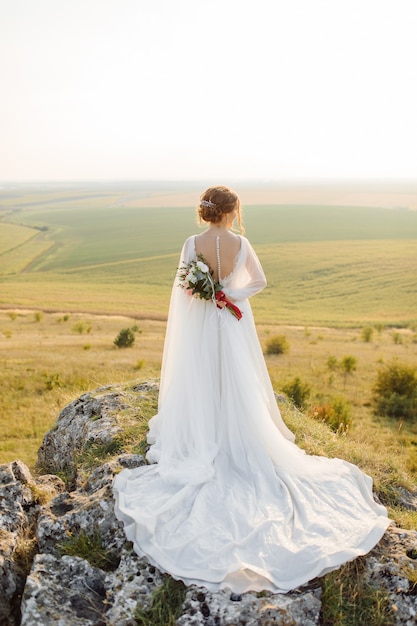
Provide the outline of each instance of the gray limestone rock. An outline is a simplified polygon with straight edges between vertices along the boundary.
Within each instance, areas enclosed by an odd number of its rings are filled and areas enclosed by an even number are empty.
[[[414,571],[414,581],[417,580],[417,531],[402,529],[390,526],[381,541],[366,558],[366,579],[374,588],[383,589],[388,592],[392,608],[395,615],[395,623],[405,626],[414,626],[417,622],[417,584],[410,581],[410,577]]]
[[[78,557],[64,556],[59,559],[49,554],[38,554],[35,558],[31,572],[26,581],[22,602],[22,626],[73,626],[105,625],[104,616],[106,611],[104,582],[105,574],[100,569],[92,567],[88,562]]]
[[[177,621],[177,626],[234,626],[238,625],[253,626],[261,626],[299,624],[303,626],[315,626],[319,624],[321,604],[320,599],[321,589],[283,594],[262,593],[262,594],[247,593],[237,596],[226,589],[215,593],[209,592],[202,587],[191,587],[187,593],[182,616]]]
[[[55,427],[46,434],[38,452],[38,464],[47,471],[56,472],[73,468],[75,455],[80,452],[87,443],[106,443],[111,442],[115,434],[123,429],[117,421],[117,412],[129,407],[129,394],[121,390],[113,391],[109,390],[102,393],[86,393],[63,409],[59,416]]]
[[[163,582],[163,575],[144,558],[138,556],[130,550],[123,549],[118,569],[108,573],[105,580],[106,600],[109,608],[106,614],[107,623],[122,626],[136,626],[135,613],[137,607],[147,609],[151,603],[153,593]]]
[[[152,604],[152,593],[163,584],[164,576],[146,558],[137,556],[125,537],[122,524],[115,518],[112,485],[115,474],[125,467],[138,467],[146,462],[141,455],[120,451],[91,470],[86,466],[75,473],[71,491],[66,491],[64,484],[56,475],[46,475],[33,478],[25,465],[18,461],[0,467],[0,624],[31,626],[72,626],[136,626],[135,613],[137,607],[147,608]],[[289,625],[312,626],[320,623],[321,589],[318,581],[287,594],[256,593],[234,594],[227,590],[212,593],[202,587],[189,586],[177,626],[250,626]],[[117,415],[119,411],[132,410],[133,403],[155,392],[155,382],[139,384],[128,392],[120,386],[110,387],[86,394],[63,410],[54,429],[45,436],[39,455],[40,465],[48,470],[68,472],[75,465],[75,458],[92,443],[111,443],[122,427]],[[417,569],[417,532],[400,529],[390,526],[380,543],[365,558],[364,576],[369,584],[388,593],[396,624],[407,626],[416,623],[417,595],[414,583]],[[61,548],[68,538],[98,538],[100,550],[105,558],[94,562],[92,550],[78,556],[70,556]],[[26,580],[29,567],[24,570],[18,557],[26,540],[38,550]]]
[[[84,487],[72,492],[62,493],[42,507],[38,518],[37,529],[37,539],[40,551],[47,553],[55,553],[57,545],[62,543],[68,536],[78,534],[83,531],[86,535],[98,532],[107,550],[116,556],[126,542],[123,530],[114,513],[114,503],[112,491],[112,484],[115,470],[118,462],[112,464],[105,464],[96,469],[87,481]]]
[[[20,609],[19,605],[25,582],[25,564],[34,548],[33,537],[41,502],[52,495],[56,495],[64,486],[62,481],[56,476],[45,475],[41,478],[33,478],[28,468],[20,460],[0,466],[0,623],[12,626],[19,623]]]

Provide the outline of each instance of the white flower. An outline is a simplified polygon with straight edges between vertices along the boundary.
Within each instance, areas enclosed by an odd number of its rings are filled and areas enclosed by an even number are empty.
[[[209,269],[207,265],[203,262],[202,261],[198,261],[196,264],[200,271],[204,273],[208,273]]]
[[[187,275],[187,279],[190,283],[195,284],[197,281],[197,277],[193,274],[191,272]]]

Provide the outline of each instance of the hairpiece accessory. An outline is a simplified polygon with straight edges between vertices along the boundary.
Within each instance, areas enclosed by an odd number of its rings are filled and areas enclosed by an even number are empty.
[[[210,201],[204,200],[200,202],[200,206],[203,206],[211,208],[215,208],[216,206],[216,204]]]

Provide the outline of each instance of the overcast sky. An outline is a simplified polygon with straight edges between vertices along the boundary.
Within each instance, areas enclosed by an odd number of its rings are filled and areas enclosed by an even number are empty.
[[[227,183],[229,179],[348,178],[417,178],[417,0],[0,0],[0,180],[129,179],[212,179]]]

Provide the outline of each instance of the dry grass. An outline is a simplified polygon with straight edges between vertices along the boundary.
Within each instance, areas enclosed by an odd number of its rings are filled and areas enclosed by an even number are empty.
[[[321,580],[323,585],[321,625],[326,626],[391,626],[395,623],[394,614],[388,593],[382,590],[377,590],[365,582],[363,573],[364,567],[364,558],[359,558],[345,564],[338,570],[329,574]]]
[[[17,458],[32,466],[36,459],[37,450],[44,435],[53,424],[60,410],[67,404],[82,393],[105,384],[121,382],[135,378],[157,377],[159,373],[165,325],[161,322],[145,321],[140,323],[134,346],[126,349],[118,349],[112,344],[120,329],[135,324],[134,320],[122,317],[44,314],[39,322],[35,321],[35,312],[17,312],[0,312],[0,377],[2,393],[0,400],[0,462],[9,462]]]
[[[33,311],[1,311],[0,316],[0,355],[2,396],[0,400],[0,462],[7,462],[20,458],[31,466],[35,463],[37,450],[45,433],[53,425],[60,410],[80,394],[105,384],[123,382],[134,379],[143,380],[159,376],[165,328],[165,322],[148,320],[138,321],[125,317],[72,314],[37,314]],[[371,391],[379,365],[397,358],[400,362],[417,363],[417,345],[414,331],[385,329],[374,333],[372,342],[361,341],[361,330],[261,325],[257,329],[263,347],[274,334],[286,335],[291,347],[287,354],[265,356],[275,391],[280,391],[284,385],[297,376],[312,387],[310,404],[317,405],[335,397],[344,397],[351,406],[352,425],[344,436],[332,435],[327,428],[317,429],[321,425],[308,418],[295,418],[290,411],[287,420],[297,433],[300,444],[313,453],[340,456],[360,465],[375,478],[378,490],[388,494],[391,482],[408,485],[417,474],[417,424],[394,422],[375,417],[372,412]],[[120,329],[136,324],[138,328],[134,347],[117,350],[113,342]],[[340,362],[347,355],[357,359],[357,370],[345,375],[341,369],[331,370],[328,366],[329,356]],[[400,336],[401,342],[395,343],[393,333]]]

